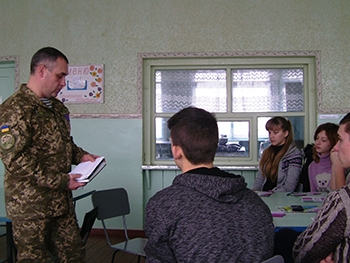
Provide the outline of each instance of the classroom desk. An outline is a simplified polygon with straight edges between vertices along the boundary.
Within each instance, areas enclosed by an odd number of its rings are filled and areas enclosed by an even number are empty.
[[[5,203],[4,188],[0,188],[0,224],[5,222],[6,226],[6,232],[7,254],[7,259],[3,260],[0,259],[0,263],[2,262],[6,262],[11,263],[15,262],[15,248],[12,235],[12,224],[11,220],[7,218],[5,206]],[[78,191],[73,191],[73,197],[74,207],[76,202],[77,201],[91,195],[96,190],[87,190],[81,189]]]
[[[312,218],[316,217],[316,213],[295,212],[291,213],[286,212],[284,217],[273,217],[273,221],[275,225],[277,231],[282,228],[291,228],[295,230],[300,232],[304,230],[312,223]],[[313,206],[317,206],[319,207],[323,204],[320,202],[303,202],[300,197],[289,195],[285,192],[276,192],[269,196],[261,196],[262,200],[270,207],[271,212],[278,211],[277,206],[288,206],[292,205]],[[317,195],[314,197],[325,197],[328,193],[323,193],[321,195]]]

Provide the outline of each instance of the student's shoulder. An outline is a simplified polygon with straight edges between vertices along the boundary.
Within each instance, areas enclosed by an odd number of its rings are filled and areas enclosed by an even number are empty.
[[[261,219],[262,218],[270,219],[271,216],[271,212],[268,206],[259,195],[259,194],[250,189],[247,189],[247,190],[243,192],[243,195],[239,202],[240,207],[247,213],[254,215],[259,215]],[[270,197],[265,197],[268,198]]]
[[[297,146],[293,145],[291,145],[285,155],[285,157],[293,158],[297,157],[298,158],[302,158],[302,152]]]
[[[322,208],[327,209],[325,208],[332,210],[338,210],[342,208],[342,207],[348,210],[350,215],[350,206],[346,205],[350,202],[350,185],[346,185],[334,191],[329,192],[326,196],[324,202],[323,200]]]
[[[257,205],[255,204],[262,205],[266,206],[264,205],[266,204],[261,197],[262,195],[263,197],[264,193],[267,194],[267,192],[260,192],[262,191],[257,192],[251,189],[247,188],[243,190],[242,191],[242,195],[245,197],[241,199],[245,202],[252,204],[250,205]],[[259,196],[260,194],[261,196]]]
[[[168,200],[176,198],[177,196],[181,196],[181,192],[182,192],[177,186],[171,185],[157,192],[151,197],[149,201],[156,202],[167,202]]]
[[[336,190],[331,192],[327,195],[327,200],[328,198],[332,199],[336,198],[334,199],[340,198],[344,200],[342,201],[350,202],[350,184],[348,184]]]
[[[314,161],[313,161],[309,163],[308,168],[308,169],[312,169],[312,167],[316,167],[318,164]]]
[[[292,145],[291,150],[293,152],[299,154],[297,155],[302,155],[302,153],[301,149],[299,149],[296,145]]]

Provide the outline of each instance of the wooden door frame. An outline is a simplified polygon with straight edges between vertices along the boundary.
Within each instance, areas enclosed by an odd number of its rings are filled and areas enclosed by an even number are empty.
[[[15,77],[14,81],[15,85],[15,89],[14,92],[18,90],[19,88],[19,56],[2,56],[4,57],[0,57],[0,63],[3,62],[14,62],[15,64],[15,68],[14,66],[15,72]]]

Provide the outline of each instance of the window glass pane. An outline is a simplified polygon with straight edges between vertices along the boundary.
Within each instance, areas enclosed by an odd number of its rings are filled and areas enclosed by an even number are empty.
[[[249,156],[249,121],[234,121],[230,122],[226,121],[218,121],[219,136],[220,136],[219,140],[218,149],[216,155],[218,157],[232,157],[241,156],[245,157]]]
[[[232,112],[289,112],[304,111],[304,105],[303,68],[299,68],[297,69],[258,69],[236,70],[232,70]]]
[[[182,109],[191,106],[202,108],[210,112],[227,112],[226,79],[226,70],[157,70],[155,73],[156,86],[155,93],[155,105],[156,113],[160,113],[177,112]]]
[[[219,137],[220,135],[216,156],[223,157],[244,157],[249,156],[249,121],[234,121],[230,122],[226,121],[218,121]],[[156,132],[156,160],[168,160],[173,158],[171,151],[170,135],[170,131],[167,127],[167,120],[170,118],[155,118]]]
[[[168,160],[173,158],[171,150],[170,134],[170,130],[167,127],[167,122],[169,118],[162,118],[156,117],[158,118],[155,118],[156,141],[156,160]]]
[[[304,146],[304,117],[302,116],[288,116],[287,118],[291,121],[293,128],[294,142],[295,140],[296,146],[301,150]],[[265,126],[266,122],[272,117],[258,117],[258,159],[260,159],[260,157],[264,149],[266,149],[270,144],[268,133],[265,128]]]

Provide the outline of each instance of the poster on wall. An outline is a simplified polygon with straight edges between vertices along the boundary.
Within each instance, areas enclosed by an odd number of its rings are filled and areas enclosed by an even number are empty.
[[[91,65],[69,66],[69,73],[66,79],[66,85],[59,93],[57,97],[61,101],[66,104],[85,103],[104,103],[104,64],[89,64]]]

